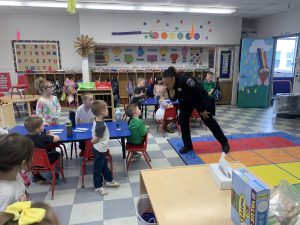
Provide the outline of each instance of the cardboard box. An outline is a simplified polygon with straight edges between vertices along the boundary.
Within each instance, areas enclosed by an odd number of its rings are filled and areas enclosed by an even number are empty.
[[[268,217],[270,194],[270,190],[267,185],[263,183],[254,176],[246,169],[238,169],[233,171],[232,178],[231,206],[231,218],[236,225],[267,225],[268,221]]]

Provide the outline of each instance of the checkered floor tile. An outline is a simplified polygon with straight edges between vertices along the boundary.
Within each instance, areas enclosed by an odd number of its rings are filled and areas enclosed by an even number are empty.
[[[92,179],[92,165],[87,165],[87,174],[85,177],[85,188],[81,188],[81,178],[80,173],[81,159],[78,157],[72,160],[64,160],[65,173],[67,184],[63,183],[60,178],[57,184],[55,191],[55,200],[50,200],[50,184],[32,184],[29,190],[33,201],[45,201],[53,207],[59,218],[62,225],[74,224],[89,225],[117,225],[122,224],[137,225],[135,206],[137,202],[139,194],[139,170],[148,168],[146,162],[142,159],[135,160],[130,167],[128,177],[124,177],[124,170],[120,144],[116,140],[110,142],[110,150],[112,154],[114,167],[114,178],[122,185],[117,189],[109,189],[109,194],[104,197],[96,195],[93,190]],[[255,133],[258,132],[285,131],[296,136],[300,137],[300,118],[292,119],[286,119],[276,118],[272,108],[262,109],[250,109],[237,108],[229,106],[217,106],[216,118],[225,134]],[[148,117],[145,122],[150,128],[148,148],[149,154],[152,160],[151,164],[155,168],[177,166],[185,165],[168,143],[167,138],[174,137],[180,137],[179,132],[171,133],[166,133],[165,137],[156,131],[156,124],[152,117],[153,108],[148,109]],[[193,137],[199,137],[212,135],[211,131],[206,129],[205,125],[200,126],[199,121],[194,121],[191,127],[191,133]],[[68,115],[68,111],[64,110],[62,114],[61,123],[65,122]],[[18,124],[22,124],[26,116],[18,119]],[[294,151],[294,154],[298,156],[298,152]]]

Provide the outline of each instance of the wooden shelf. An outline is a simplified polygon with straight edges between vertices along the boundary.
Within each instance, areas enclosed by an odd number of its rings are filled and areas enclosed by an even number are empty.
[[[77,101],[79,104],[80,106],[81,102],[81,95],[87,92],[91,93],[93,95],[93,99],[98,100],[102,100],[106,102],[108,106],[109,115],[107,116],[109,117],[104,120],[111,121],[113,121],[115,118],[114,97],[111,89],[103,89],[105,90],[97,89],[93,89],[91,90],[77,90]]]

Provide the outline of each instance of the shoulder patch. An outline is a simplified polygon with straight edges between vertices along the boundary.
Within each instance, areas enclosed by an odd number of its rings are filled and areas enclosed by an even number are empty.
[[[193,79],[192,78],[188,78],[186,82],[187,85],[191,87],[195,87],[195,83]]]

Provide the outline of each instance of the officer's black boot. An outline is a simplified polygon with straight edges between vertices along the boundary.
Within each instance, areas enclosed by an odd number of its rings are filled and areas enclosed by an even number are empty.
[[[193,148],[191,147],[184,147],[186,146],[182,147],[179,151],[179,153],[184,154],[189,153],[187,152],[193,151]]]
[[[227,141],[226,143],[222,145],[223,152],[227,154],[230,150],[230,147]]]

